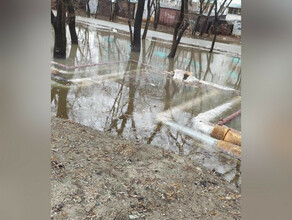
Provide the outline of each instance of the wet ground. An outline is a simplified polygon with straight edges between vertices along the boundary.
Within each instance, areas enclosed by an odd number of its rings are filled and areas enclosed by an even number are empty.
[[[225,155],[196,140],[177,127],[167,125],[158,119],[159,114],[171,110],[171,122],[193,131],[192,119],[200,113],[207,111],[232,100],[240,95],[241,81],[241,58],[217,53],[212,54],[190,47],[179,47],[175,58],[171,60],[167,58],[170,48],[170,44],[157,39],[143,41],[141,54],[131,53],[129,40],[127,34],[122,32],[116,33],[106,28],[94,27],[89,27],[83,24],[79,24],[77,30],[80,42],[78,47],[68,45],[68,55],[66,60],[54,60],[56,63],[52,64],[52,68],[60,72],[52,79],[52,114],[58,117],[68,119],[101,131],[112,133],[131,140],[137,143],[152,144],[182,155],[186,155],[204,166],[218,173],[235,186],[240,187],[240,161],[234,158]],[[192,75],[199,79],[219,85],[234,90],[222,90],[203,84],[189,84],[179,80],[175,80],[170,72],[176,69],[180,69],[190,71]],[[228,123],[228,126],[241,131],[240,117]],[[241,108],[239,103],[219,116],[223,118]],[[215,123],[221,118],[217,118],[211,123]],[[57,63],[66,65],[62,66]]]
[[[52,206],[51,219],[87,219],[102,220],[113,219],[126,220],[137,219],[144,220],[148,219],[173,220],[183,219],[188,220],[192,219],[209,220],[236,220],[241,218],[240,209],[240,202],[241,196],[237,189],[233,189],[216,173],[202,167],[193,160],[181,156],[156,146],[144,144],[138,144],[109,133],[102,132],[69,120],[52,117],[52,124],[51,147],[52,152],[51,163],[52,167],[51,184],[51,202]]]
[[[88,24],[92,27],[101,28],[112,28],[116,29],[119,33],[121,32],[128,33],[129,31],[128,23],[124,24],[119,23],[115,22],[105,21],[107,20],[94,19],[85,17],[77,16],[77,21],[80,23],[84,24]],[[195,38],[190,37],[186,37],[185,34],[184,35],[181,39],[181,40],[180,44],[185,46],[190,47],[190,45],[197,48],[202,49],[209,51],[212,43],[210,40],[206,40]],[[214,51],[221,52],[219,51],[229,54],[240,56],[241,54],[241,46],[239,45],[230,44],[226,43],[222,43],[217,41],[214,47]],[[165,33],[160,31],[152,30],[148,30],[147,35],[148,38],[154,38],[159,39],[162,41],[172,41],[172,36],[173,30],[169,33]],[[142,30],[143,32],[143,27]]]
[[[229,56],[218,53],[211,54],[205,51],[197,49],[194,45],[186,44],[181,44],[174,59],[168,59],[167,56],[170,51],[170,42],[153,37],[142,42],[142,50],[140,56],[132,56],[132,59],[138,60],[142,63],[150,65],[161,70],[166,70],[170,71],[174,69],[180,69],[192,72],[197,78],[222,85],[225,85],[240,90],[241,78],[241,59],[237,56]],[[128,32],[120,31],[117,33],[113,32],[117,29],[98,26],[98,27],[79,24],[77,29],[79,40],[79,46],[70,48],[70,44],[68,44],[67,60],[61,60],[57,61],[69,65],[79,65],[97,63],[102,63],[127,60],[130,58],[130,44]],[[67,38],[70,39],[69,33]]]

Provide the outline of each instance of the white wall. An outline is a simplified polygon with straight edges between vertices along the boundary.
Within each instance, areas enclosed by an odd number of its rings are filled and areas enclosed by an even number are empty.
[[[96,12],[96,11],[98,4],[98,0],[90,0],[89,2],[89,6],[91,14],[95,14]],[[87,4],[86,6],[86,12],[87,10]]]
[[[232,34],[237,36],[241,36],[241,21],[238,20],[234,22],[234,26]]]

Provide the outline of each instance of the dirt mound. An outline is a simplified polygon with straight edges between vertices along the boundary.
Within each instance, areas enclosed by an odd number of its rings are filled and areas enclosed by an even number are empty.
[[[199,166],[189,159],[150,145],[136,144],[107,133],[103,133],[70,121],[53,117],[51,141],[52,153],[51,161],[52,167],[51,183],[52,195],[51,203],[52,207],[51,215],[53,219],[177,219],[240,219],[240,209],[239,202],[241,195],[233,189],[228,187],[228,183],[213,173]]]

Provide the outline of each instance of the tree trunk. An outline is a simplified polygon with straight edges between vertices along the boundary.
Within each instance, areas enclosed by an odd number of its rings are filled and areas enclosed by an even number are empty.
[[[206,18],[205,19],[204,23],[201,29],[200,35],[202,38],[203,35],[206,31],[208,20],[214,7],[215,4],[215,0],[211,7]]]
[[[63,1],[62,0],[58,0],[57,3],[57,16],[55,17],[51,11],[51,16],[52,22],[55,32],[54,54],[54,58],[66,58],[66,12],[66,7]]]
[[[147,34],[150,21],[150,17],[148,18],[147,18],[144,30],[142,37],[142,39],[146,39]]]
[[[198,17],[194,28],[192,32],[192,35],[195,35],[199,30],[200,25],[199,25],[201,18],[203,15],[203,14],[210,2],[210,0],[207,0],[207,2],[204,0],[199,0],[200,8],[199,16]]]
[[[154,19],[154,29],[157,29],[159,21],[160,13],[160,0],[156,0],[156,5]]]
[[[187,21],[180,31],[177,38],[175,42],[172,46],[170,54],[167,56],[170,58],[174,58],[174,57],[176,53],[177,48],[180,42],[181,38],[183,35],[183,34],[189,25],[189,24]]]
[[[64,41],[64,37],[62,33],[60,31],[56,31],[55,33],[55,37],[54,52],[54,58],[64,58],[65,60],[66,56],[66,41]]]
[[[130,38],[131,50],[133,46],[133,36],[132,32],[131,19],[132,18],[130,6],[130,0],[128,0],[127,4],[128,6],[128,24],[129,28]]]
[[[179,27],[181,22],[179,20],[178,23],[177,23],[174,31],[172,45],[170,54],[167,56],[170,58],[174,58],[177,46],[178,46],[176,42],[178,31]]]
[[[215,5],[215,22],[214,20],[215,25],[214,32],[214,36],[211,47],[210,52],[211,54],[213,51],[213,50],[216,40],[217,35],[218,21],[218,17],[217,4],[217,0],[214,1]]]
[[[97,18],[98,10],[99,9],[97,4],[95,15],[95,20]]]
[[[142,39],[146,39],[148,29],[151,16],[151,10],[152,6],[151,1],[153,0],[148,0],[147,5],[147,18],[143,34]]]
[[[187,12],[188,0],[182,0],[181,8],[180,13],[179,19],[175,27],[173,37],[172,45],[171,50],[168,56],[170,58],[174,58],[177,48],[180,42],[182,36],[184,32],[187,28],[189,26],[189,22],[186,20],[184,25],[182,26],[183,21],[185,16],[185,9]],[[179,28],[181,27],[181,29]],[[179,30],[180,29],[180,32]]]
[[[214,46],[216,41],[217,35],[217,31],[218,23],[219,22],[215,21],[214,36],[211,47],[210,51],[212,54]]]
[[[116,13],[117,3],[111,3],[111,10],[110,21],[114,21],[115,17],[116,17]]]
[[[76,20],[74,7],[72,1],[73,0],[66,0],[68,13],[68,22],[69,28],[71,39],[71,43],[74,44],[78,44],[78,38],[76,33],[76,29],[75,20]]]
[[[215,26],[215,19],[213,22],[209,22],[205,31],[205,34],[206,32],[208,37],[209,37],[211,33],[212,29],[212,25]]]
[[[90,17],[91,11],[90,13],[89,1],[91,0],[86,0],[87,10],[87,17]]]
[[[198,31],[200,19],[201,19],[201,15],[199,15],[196,21],[196,23],[192,33],[192,35],[196,35],[194,34]]]
[[[136,13],[134,27],[133,45],[132,49],[133,51],[140,52],[141,46],[141,30],[143,14],[144,8],[145,0],[139,0],[138,3],[137,11]]]

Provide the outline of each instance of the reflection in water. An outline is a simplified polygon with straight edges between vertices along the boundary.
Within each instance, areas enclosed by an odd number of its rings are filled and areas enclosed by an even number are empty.
[[[156,145],[176,152],[185,155],[191,155],[198,161],[208,165],[209,169],[216,169],[223,174],[232,168],[233,170],[232,175],[235,177],[238,172],[234,172],[234,162],[230,162],[226,167],[226,160],[222,160],[218,154],[206,151],[197,143],[191,138],[178,130],[171,128],[156,120],[157,114],[190,101],[194,100],[195,105],[190,105],[188,109],[173,112],[172,117],[173,121],[187,127],[192,127],[191,119],[200,113],[215,107],[231,99],[235,94],[228,92],[214,92],[214,89],[203,86],[191,87],[174,81],[170,74],[158,74],[153,72],[137,62],[129,62],[129,63],[107,66],[95,68],[96,72],[89,70],[85,72],[76,72],[74,77],[80,78],[80,76],[87,77],[94,74],[99,75],[108,75],[113,73],[117,73],[118,77],[105,80],[101,82],[87,86],[71,86],[68,93],[68,87],[57,87],[60,91],[64,90],[64,93],[58,92],[60,98],[56,101],[52,101],[52,114],[59,116],[61,108],[64,116],[66,111],[69,118],[84,125],[92,127],[96,129],[116,134],[140,143],[147,143]],[[216,94],[207,98],[202,98],[205,93]],[[62,94],[67,94],[67,100],[61,99]],[[54,86],[51,93],[56,93]]]
[[[58,106],[56,114],[56,116],[61,118],[68,119],[67,106],[67,96],[69,89],[70,88],[59,88],[55,87],[51,89],[51,102],[52,102],[57,106]]]
[[[110,111],[109,110],[110,115],[107,118],[107,122],[109,118],[111,121],[109,128],[107,131],[112,131],[112,129],[115,129],[118,135],[122,135],[128,120],[130,120],[135,137],[137,136],[136,133],[136,129],[135,122],[133,117],[134,105],[135,95],[137,87],[136,76],[136,72],[138,68],[138,63],[134,62],[129,62],[127,68],[126,67],[126,72],[131,72],[131,73],[128,78],[128,84],[129,88],[128,93],[128,101],[126,105],[127,107],[125,112],[121,109],[119,109],[121,106],[121,98],[123,95],[123,90],[125,83],[125,79],[126,75],[124,75],[119,91],[112,107]],[[135,59],[139,54],[132,52],[130,56],[131,59]],[[120,124],[120,128],[118,128],[119,121],[121,121]],[[115,115],[115,113],[120,113],[120,115]],[[123,107],[125,107],[125,105],[122,106]]]
[[[166,76],[165,91],[165,96],[163,100],[164,102],[164,106],[163,111],[165,111],[169,109],[171,105],[170,105],[174,95],[177,88],[176,86],[175,86],[173,91],[171,95],[170,92],[170,86],[171,80],[170,82],[171,76],[169,75]],[[160,122],[156,124],[156,127],[147,141],[147,144],[151,144],[154,138],[160,131],[162,127],[163,123],[161,122]],[[174,83],[173,83],[174,85],[176,84]]]
[[[241,60],[219,54],[212,54],[191,48],[179,47],[175,59],[169,59],[163,55],[169,53],[169,45],[163,43],[156,40],[142,40],[142,53],[131,52],[128,37],[123,35],[79,25],[78,34],[80,41],[78,46],[68,47],[69,53],[67,60],[54,60],[67,65],[77,65],[97,63],[104,63],[104,65],[61,71],[60,76],[67,79],[75,79],[90,78],[94,79],[94,83],[78,85],[63,85],[54,83],[51,90],[52,114],[64,118],[69,118],[84,125],[100,130],[116,134],[140,143],[153,144],[193,158],[205,166],[222,174],[228,180],[240,185],[240,167],[237,161],[227,158],[215,152],[206,151],[204,146],[178,130],[171,128],[156,120],[157,114],[173,108],[187,102],[194,100],[194,104],[187,109],[183,109],[172,114],[172,120],[176,123],[191,128],[192,126],[191,120],[200,113],[216,107],[236,96],[235,92],[219,91],[203,85],[191,86],[175,81],[170,74],[162,74],[164,70],[171,71],[175,69],[181,69],[191,71],[198,78],[240,90],[241,76]],[[130,59],[140,62],[123,62],[116,64],[112,64],[113,61],[121,61]],[[203,95],[213,93],[216,95],[203,99]],[[56,66],[52,68],[61,68]]]
[[[177,54],[174,59],[168,59],[166,55],[170,53],[170,45],[154,38],[151,40],[142,40],[142,51],[139,57],[134,59],[142,63],[148,64],[163,71],[166,70],[171,71],[174,69],[180,69],[192,72],[197,78],[218,84],[238,89],[240,90],[241,78],[241,58],[229,56],[222,54],[211,53],[190,47],[178,46]],[[75,61],[71,55],[65,60],[55,60],[58,62],[64,63],[68,65],[80,65],[85,64],[111,62],[129,59],[131,51],[128,34],[118,33],[114,33],[103,29],[99,29],[81,24],[78,24],[77,31],[79,40],[80,42],[77,51]],[[70,45],[68,45],[68,50],[70,50]]]

